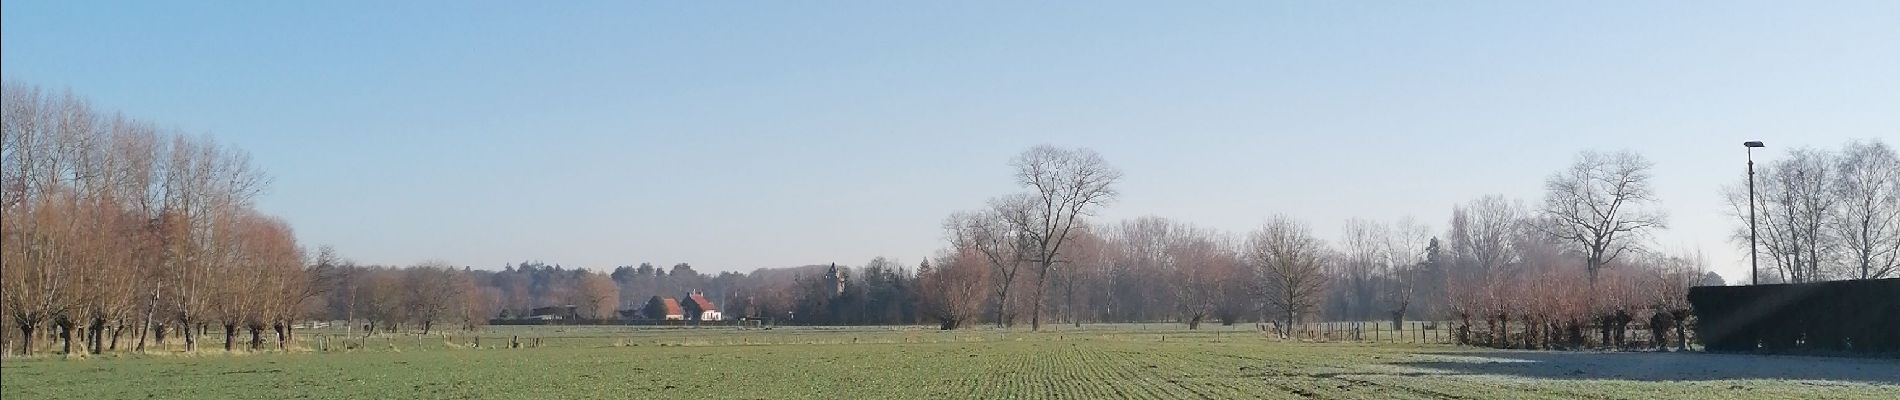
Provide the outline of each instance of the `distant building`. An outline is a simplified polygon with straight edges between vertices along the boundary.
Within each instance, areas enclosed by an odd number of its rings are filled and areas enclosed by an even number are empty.
[[[679,302],[672,298],[665,298],[658,296],[652,296],[641,308],[636,314],[640,319],[657,320],[685,320],[686,315]]]
[[[845,291],[846,280],[844,276],[840,271],[835,263],[831,263],[828,271],[825,276],[825,282],[835,283],[835,291],[832,296],[841,296]]]
[[[636,320],[643,319],[644,315],[642,315],[643,310],[637,309],[629,309],[625,310],[618,310],[616,311],[622,320]]]
[[[541,307],[532,309],[527,319],[546,320],[577,319],[577,307],[573,305],[557,306]]]
[[[694,290],[686,296],[686,300],[679,303],[683,310],[688,320],[701,321],[719,321],[723,319],[723,315],[719,312],[714,304],[704,296],[703,292],[698,290]]]

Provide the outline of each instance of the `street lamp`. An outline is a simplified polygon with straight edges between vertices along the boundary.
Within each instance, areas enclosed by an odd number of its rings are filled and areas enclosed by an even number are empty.
[[[1751,285],[1759,285],[1758,251],[1756,245],[1756,213],[1754,175],[1752,156],[1752,149],[1765,147],[1762,141],[1745,141],[1744,145],[1747,153],[1747,166],[1750,212],[1750,240],[1751,262]]]

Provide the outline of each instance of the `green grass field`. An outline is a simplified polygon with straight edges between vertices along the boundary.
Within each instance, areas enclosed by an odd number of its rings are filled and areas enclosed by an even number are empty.
[[[639,329],[619,327],[492,328],[474,349],[471,335],[374,337],[347,351],[346,341],[307,334],[302,345],[332,350],[253,354],[172,354],[6,360],[0,371],[0,395],[9,400],[68,398],[256,398],[279,399],[453,398],[939,399],[944,398],[1016,399],[1435,398],[1485,399],[1752,398],[1900,398],[1900,361],[1672,353],[1577,353],[1497,351],[1434,345],[1278,342],[1247,331],[1203,332],[1115,327],[1051,333],[999,332],[991,330],[941,332],[918,328],[798,329],[738,331],[731,329]],[[543,338],[539,348],[506,349],[507,337]]]

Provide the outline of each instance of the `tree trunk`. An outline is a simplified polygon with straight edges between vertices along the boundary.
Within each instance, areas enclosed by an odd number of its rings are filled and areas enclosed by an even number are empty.
[[[122,320],[112,331],[110,342],[110,346],[108,350],[116,352],[122,335],[125,328],[125,324]]]
[[[185,342],[186,352],[196,352],[197,336],[202,332],[193,330],[195,324],[189,323],[181,323],[178,332]]]
[[[1040,319],[1043,307],[1046,285],[1046,276],[1051,266],[1045,263],[1037,275],[1036,289],[1034,295],[1032,309],[1032,332],[1040,330]]]
[[[260,324],[248,324],[246,328],[250,336],[250,350],[255,351],[261,351],[263,346],[261,333],[264,327]]]
[[[228,352],[233,351],[237,333],[237,328],[235,323],[225,323],[222,324],[224,331],[224,350]]]
[[[1674,326],[1678,339],[1678,351],[1688,351],[1688,337],[1686,336],[1685,323],[1682,319],[1678,319],[1674,322]]]
[[[1075,300],[1074,291],[1075,293],[1075,280],[1074,273],[1072,271],[1066,287],[1066,291],[1065,295],[1069,310],[1069,316],[1074,327],[1080,328],[1081,324],[1081,319],[1077,312],[1080,307]]]
[[[1002,285],[1002,288],[998,292],[997,317],[997,328],[1007,328],[1010,322],[1009,307],[1009,290],[1013,282]]]
[[[58,335],[62,342],[62,354],[71,354],[73,347],[72,341],[73,337],[73,330],[75,327],[75,322],[62,316],[55,320],[55,325],[58,330]]]
[[[193,331],[193,324],[187,321],[180,324],[180,333],[184,339],[187,352],[195,352],[197,341],[197,335],[203,333],[200,331]]]
[[[22,333],[21,344],[21,352],[22,356],[30,356],[32,353],[32,341],[34,337],[35,329],[34,324],[28,323],[20,323],[19,328]]]
[[[104,332],[106,324],[106,319],[102,317],[93,317],[87,329],[89,350],[93,354],[101,354],[104,350]]]
[[[289,326],[284,323],[281,322],[273,324],[272,328],[277,336],[277,346],[279,351],[287,351],[290,339],[289,332]]]

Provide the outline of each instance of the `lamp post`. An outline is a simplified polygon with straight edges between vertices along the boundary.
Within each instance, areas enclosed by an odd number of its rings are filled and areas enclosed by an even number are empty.
[[[1752,149],[1765,147],[1762,141],[1748,141],[1744,143],[1747,155],[1747,168],[1750,211],[1750,235],[1751,269],[1751,285],[1759,285],[1758,251],[1756,245],[1757,235],[1754,174],[1752,156]]]

